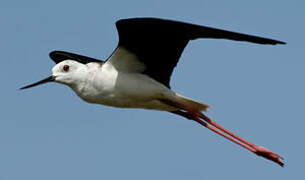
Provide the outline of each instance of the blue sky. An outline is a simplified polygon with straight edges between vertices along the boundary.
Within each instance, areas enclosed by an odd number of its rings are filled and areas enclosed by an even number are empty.
[[[305,147],[304,140],[304,82],[305,72],[304,43],[304,8],[305,2],[301,0],[285,1],[244,1],[240,0],[232,1],[165,1],[161,0],[147,1],[63,1],[55,0],[46,2],[36,1],[11,1],[0,2],[0,50],[1,67],[0,78],[2,83],[0,97],[0,180],[10,180],[29,179],[33,180],[90,179],[144,179],[148,180],[183,179],[195,180],[204,179],[277,179],[300,178],[303,176]],[[17,90],[22,86],[48,76],[54,64],[48,57],[48,53],[53,50],[65,50],[105,60],[116,46],[118,38],[114,24],[117,19],[143,16],[167,18],[277,39],[289,43],[283,46],[267,46],[223,40],[198,40],[190,42],[185,50],[171,80],[172,89],[180,93],[211,105],[212,109],[206,114],[217,122],[243,137],[257,144],[263,145],[285,157],[286,167],[282,168],[271,162],[256,156],[193,122],[165,112],[130,109],[118,109],[85,103],[80,99],[67,87],[53,83],[24,91]]]

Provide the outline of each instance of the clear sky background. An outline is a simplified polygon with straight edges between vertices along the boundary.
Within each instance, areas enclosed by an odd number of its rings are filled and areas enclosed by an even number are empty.
[[[1,82],[0,105],[0,180],[68,180],[98,179],[167,180],[238,179],[242,180],[304,178],[305,145],[304,141],[305,63],[304,32],[305,0],[281,1],[277,0],[237,1],[198,0],[194,1],[161,0],[145,1],[141,0],[133,1],[118,0],[106,1],[29,1],[1,0],[0,5],[0,53],[1,65],[0,78]],[[223,40],[198,40],[190,42],[185,50],[171,80],[172,89],[180,93],[211,105],[212,109],[206,114],[217,122],[248,140],[268,148],[285,157],[286,167],[282,168],[276,164],[256,156],[195,123],[169,113],[134,109],[119,109],[86,103],[77,97],[74,92],[67,87],[53,83],[24,91],[18,91],[20,87],[48,76],[54,64],[47,55],[51,50],[64,50],[106,60],[118,43],[118,37],[114,23],[117,19],[143,16],[167,18],[287,41],[288,45],[268,46]]]

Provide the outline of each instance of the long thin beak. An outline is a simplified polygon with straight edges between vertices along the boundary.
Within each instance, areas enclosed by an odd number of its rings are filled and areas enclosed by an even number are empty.
[[[50,82],[52,82],[56,79],[55,78],[54,76],[50,76],[46,78],[35,83],[25,86],[19,89],[21,90],[29,88],[42,84]]]

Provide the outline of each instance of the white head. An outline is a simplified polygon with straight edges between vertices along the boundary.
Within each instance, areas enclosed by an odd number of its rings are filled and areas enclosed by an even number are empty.
[[[83,81],[84,78],[87,71],[87,66],[76,61],[70,60],[65,60],[55,65],[52,69],[52,76],[54,77],[54,81],[60,83],[70,86],[73,86]]]
[[[87,70],[87,66],[83,64],[76,61],[70,60],[65,60],[55,65],[52,69],[52,75],[42,80],[24,87],[23,87],[19,89],[25,89],[33,87],[44,83],[51,82],[56,82],[67,85],[71,87],[76,87],[79,83],[84,82],[84,80],[86,76]]]

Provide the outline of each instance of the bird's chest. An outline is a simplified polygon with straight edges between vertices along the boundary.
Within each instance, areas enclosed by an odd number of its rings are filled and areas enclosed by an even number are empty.
[[[101,73],[97,75],[92,76],[92,78],[88,79],[86,85],[79,89],[77,93],[81,98],[90,103],[100,104],[117,107],[128,108],[149,108],[159,104],[154,99],[162,97],[162,89],[153,83],[150,82],[141,75],[135,74],[125,73],[114,71],[107,71],[107,73]]]
[[[116,101],[118,92],[117,91],[115,87],[115,80],[117,76],[117,72],[108,70],[104,72],[106,70],[102,70],[99,72],[91,72],[88,76],[86,80],[83,84],[78,86],[77,88],[73,88],[79,97],[80,97],[84,100],[90,103],[103,104],[110,105],[108,104],[112,101]]]

